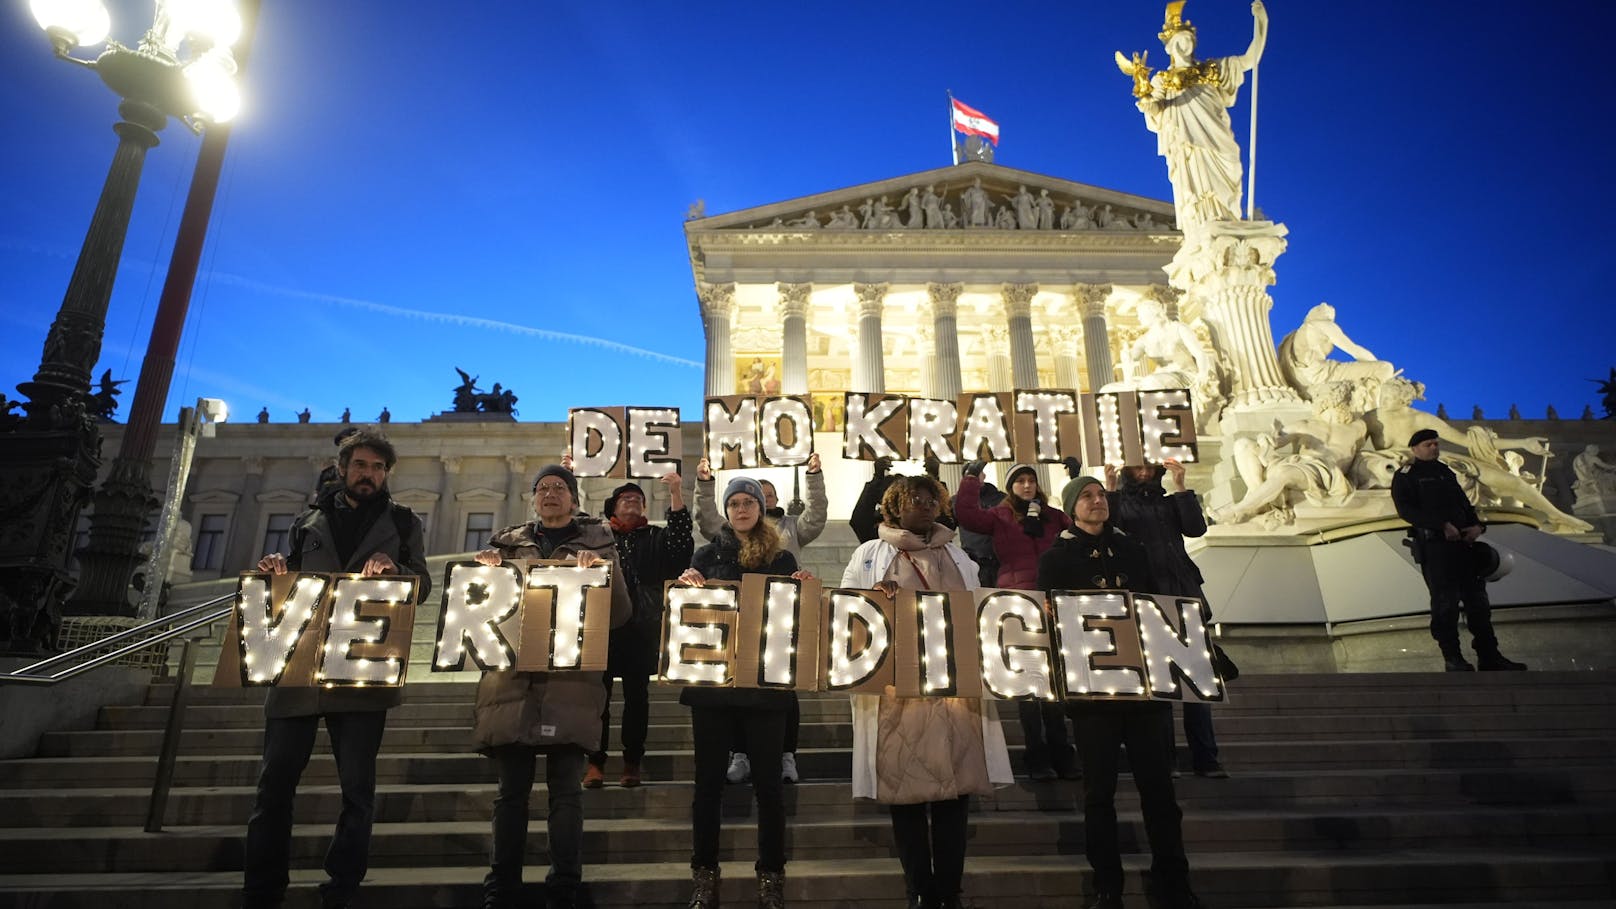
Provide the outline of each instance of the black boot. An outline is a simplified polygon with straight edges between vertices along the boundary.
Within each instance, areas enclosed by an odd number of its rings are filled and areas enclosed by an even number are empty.
[[[785,909],[784,884],[784,872],[758,872],[758,909]]]
[[[1123,902],[1120,892],[1096,891],[1085,905],[1085,909],[1123,909]]]
[[[686,909],[720,909],[719,886],[721,881],[718,868],[697,868],[692,871],[693,891]]]
[[[1525,664],[1513,661],[1504,656],[1498,650],[1494,650],[1489,653],[1478,655],[1478,666],[1481,671],[1523,671],[1528,668]]]
[[[1465,659],[1461,650],[1457,645],[1451,647],[1445,646],[1441,649],[1444,662],[1444,672],[1464,672],[1475,671],[1475,667]]]

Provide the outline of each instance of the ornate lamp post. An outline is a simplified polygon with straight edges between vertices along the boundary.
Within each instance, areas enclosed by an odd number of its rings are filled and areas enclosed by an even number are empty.
[[[228,120],[239,105],[230,46],[240,33],[240,17],[225,0],[157,0],[155,20],[133,49],[111,40],[93,61],[72,56],[73,48],[102,44],[111,22],[100,0],[32,0],[31,8],[60,59],[95,71],[120,98],[121,121],[113,127],[120,140],[59,312],[45,340],[40,366],[31,381],[20,384],[26,416],[0,436],[0,557],[0,645],[14,651],[40,650],[54,639],[60,620],[60,603],[71,586],[67,568],[75,526],[100,464],[100,436],[85,407],[93,367],[99,356],[106,315],[146,151],[158,144],[157,134],[172,115],[199,133],[204,123]]]

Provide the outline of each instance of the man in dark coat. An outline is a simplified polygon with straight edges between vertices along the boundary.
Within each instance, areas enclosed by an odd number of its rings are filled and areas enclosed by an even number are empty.
[[[366,873],[374,809],[376,759],[383,735],[387,710],[401,702],[402,692],[398,687],[333,688],[276,686],[266,696],[264,746],[255,802],[248,824],[244,861],[243,906],[249,909],[281,906],[287,888],[293,802],[302,772],[311,755],[320,718],[325,719],[342,791],[342,808],[324,866],[330,879],[320,886],[321,904],[328,909],[348,906]],[[271,553],[259,561],[258,570],[279,574],[298,571],[417,576],[417,602],[425,597],[432,586],[424,555],[422,521],[410,509],[391,500],[385,484],[397,457],[391,442],[376,432],[360,431],[343,440],[338,457],[339,484],[324,488],[313,506],[296,518],[288,535],[289,554]]]
[[[621,567],[634,609],[629,623],[611,632],[607,668],[603,679],[607,696],[599,749],[590,754],[583,784],[586,788],[602,788],[610,727],[610,698],[614,677],[623,679],[622,737],[624,764],[619,783],[625,787],[639,786],[648,725],[648,678],[655,672],[663,611],[663,583],[677,578],[689,565],[693,551],[692,516],[684,501],[681,476],[671,471],[660,480],[670,493],[665,528],[647,523],[644,488],[632,482],[618,486],[604,504],[604,516],[610,520]]]
[[[1185,467],[1175,459],[1166,459],[1162,466],[1148,465],[1132,466],[1122,469],[1119,487],[1116,469],[1107,464],[1106,477],[1111,524],[1142,544],[1158,589],[1151,592],[1201,599],[1203,623],[1211,623],[1211,611],[1202,588],[1204,581],[1199,568],[1186,551],[1185,537],[1203,537],[1208,530],[1197,495],[1185,485]],[[1193,770],[1199,776],[1224,779],[1229,775],[1221,765],[1214,732],[1211,706],[1198,700],[1183,703],[1183,728],[1190,747]],[[1172,476],[1175,492],[1167,495],[1162,482],[1164,471]]]
[[[1480,670],[1526,670],[1526,666],[1501,655],[1490,619],[1490,605],[1477,560],[1483,545],[1477,542],[1485,529],[1457,481],[1453,471],[1439,460],[1440,444],[1437,432],[1429,428],[1416,431],[1410,439],[1411,462],[1395,472],[1390,492],[1399,516],[1410,524],[1416,556],[1429,592],[1431,614],[1430,633],[1440,647],[1446,671],[1472,671],[1476,668],[1464,658],[1459,639],[1458,622],[1461,601]]]
[[[1120,748],[1126,748],[1152,855],[1151,873],[1146,885],[1150,904],[1157,909],[1195,909],[1201,905],[1190,887],[1182,833],[1182,813],[1176,799],[1168,757],[1171,739],[1171,709],[1164,701],[1075,699],[1066,702],[1076,728],[1084,782],[1084,825],[1087,857],[1093,872],[1093,890],[1086,909],[1122,909],[1123,873],[1115,803]],[[1038,587],[1043,590],[1126,590],[1151,593],[1161,589],[1144,550],[1133,538],[1110,525],[1108,496],[1097,478],[1076,477],[1068,511],[1074,523],[1038,561]]]

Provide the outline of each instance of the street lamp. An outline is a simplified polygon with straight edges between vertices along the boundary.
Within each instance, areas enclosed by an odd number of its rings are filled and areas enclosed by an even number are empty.
[[[32,380],[20,384],[26,417],[0,436],[0,470],[12,479],[0,493],[0,510],[9,531],[0,537],[0,638],[9,650],[39,650],[51,643],[59,626],[61,600],[72,585],[67,569],[74,529],[100,464],[100,435],[86,408],[92,370],[99,357],[106,314],[147,149],[158,145],[157,134],[172,115],[198,133],[205,123],[227,120],[240,104],[233,78],[235,63],[230,48],[240,32],[240,18],[225,0],[158,0],[153,22],[133,50],[113,40],[92,61],[75,57],[72,49],[101,44],[110,28],[109,16],[99,0],[31,0],[30,6],[59,59],[94,70],[120,98],[121,121],[113,127],[120,140],[66,292],[44,343],[41,363]],[[138,540],[139,524],[129,531]]]
[[[150,560],[145,571],[145,579],[137,615],[142,620],[157,618],[162,589],[170,569],[176,542],[174,538],[184,493],[199,437],[214,437],[217,424],[228,420],[228,410],[224,401],[216,398],[199,398],[194,408],[185,407],[180,410],[175,450],[171,462],[167,487]]]

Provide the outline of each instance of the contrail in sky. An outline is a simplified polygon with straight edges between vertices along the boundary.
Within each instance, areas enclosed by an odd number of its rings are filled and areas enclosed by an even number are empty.
[[[334,304],[418,320],[500,331],[603,348],[692,369],[703,369],[702,362],[673,356],[599,337],[537,328],[493,319],[405,308],[361,299],[271,285],[235,275],[215,272],[209,276],[212,282],[281,296]]]

